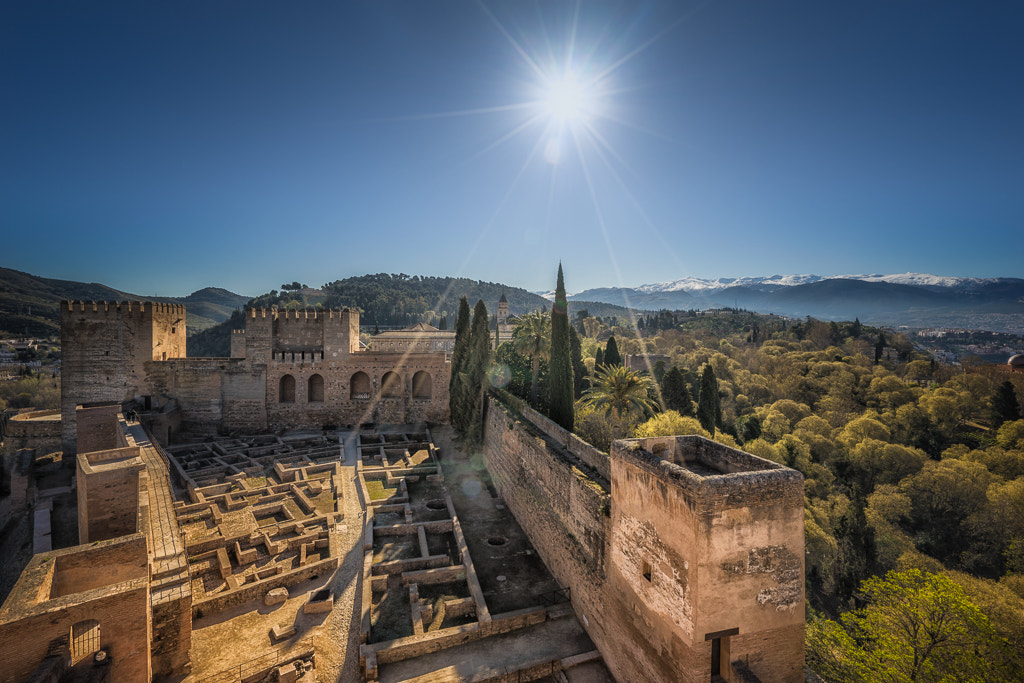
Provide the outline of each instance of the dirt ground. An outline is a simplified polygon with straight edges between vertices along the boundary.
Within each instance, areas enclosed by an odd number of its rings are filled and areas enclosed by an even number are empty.
[[[432,433],[435,443],[442,453],[440,459],[445,478],[445,484],[457,512],[488,608],[492,615],[545,604],[547,599],[555,599],[554,592],[560,588],[530,543],[528,538],[496,491],[479,454],[464,454],[453,439],[451,428],[444,427]]]

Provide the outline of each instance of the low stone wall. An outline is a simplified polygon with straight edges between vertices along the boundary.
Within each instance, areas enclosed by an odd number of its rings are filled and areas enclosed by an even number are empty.
[[[338,558],[334,557],[290,571],[252,583],[247,583],[236,589],[219,593],[213,597],[192,603],[192,619],[199,618],[200,613],[209,614],[224,610],[230,607],[261,598],[272,589],[282,587],[288,587],[301,582],[312,577],[336,570],[339,562]]]
[[[461,644],[543,623],[547,617],[547,610],[543,606],[497,615],[489,622],[479,622],[440,630],[427,634],[397,639],[360,647],[364,656],[370,652],[375,653],[377,664],[392,663],[424,655]]]
[[[56,410],[21,412],[8,421],[3,452],[12,454],[23,448],[35,449],[38,454],[42,455],[62,450],[60,412]]]

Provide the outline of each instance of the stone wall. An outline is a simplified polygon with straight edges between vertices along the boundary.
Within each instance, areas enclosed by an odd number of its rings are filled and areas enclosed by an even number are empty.
[[[121,448],[127,444],[122,425],[119,419],[120,405],[115,403],[97,406],[77,408],[75,413],[78,426],[78,432],[76,438],[76,452],[81,453],[110,450]]]
[[[185,358],[184,308],[170,305],[62,302],[61,313],[64,377],[62,385],[62,435],[64,452],[74,452],[76,405],[139,401],[148,412],[145,419],[165,441],[178,430],[199,434],[376,423],[447,422],[450,366],[444,353],[372,353],[359,350],[358,311],[296,311],[251,309],[246,312],[246,329],[232,334],[232,358]],[[390,371],[397,374],[400,386],[394,396],[381,396],[383,376]],[[369,376],[369,391],[352,391],[352,377],[359,371]],[[424,392],[422,380],[413,391],[413,376],[430,377],[430,392]],[[295,388],[283,395],[281,381],[286,378]],[[309,388],[316,375],[316,390]]]
[[[61,404],[64,448],[67,453],[74,452],[75,407],[82,404],[120,402],[133,399],[143,384],[145,362],[185,356],[185,306],[147,302],[78,302],[64,301],[61,305],[61,335],[62,367]]]
[[[570,588],[574,608],[618,681],[709,681],[712,644],[717,638],[724,654],[721,675],[730,680],[730,662],[741,658],[763,681],[802,681],[803,653],[803,564],[802,477],[795,471],[697,437],[614,442],[610,460],[608,493],[581,463],[601,463],[599,451],[579,453],[580,445],[566,439],[535,413],[507,405],[491,395],[486,409],[484,458],[497,488],[559,583]]]
[[[319,427],[326,425],[373,423],[405,424],[419,422],[443,422],[447,420],[450,367],[443,354],[391,354],[360,352],[349,355],[343,362],[331,360],[298,362],[272,360],[267,367],[266,392],[267,420],[270,428],[293,427]],[[430,374],[431,398],[412,398],[412,377],[420,371]],[[380,393],[384,374],[394,372],[400,379],[399,395],[394,397],[384,396]],[[370,381],[371,391],[368,397],[354,396],[351,379],[359,372],[365,373]],[[318,374],[323,380],[323,401],[311,402],[308,389],[310,378]],[[281,402],[281,381],[286,375],[292,377],[295,383],[294,401]]]
[[[33,449],[40,455],[61,451],[61,434],[60,411],[29,411],[20,413],[9,420],[7,424],[7,431],[4,441],[5,461],[18,450],[24,448]]]
[[[140,534],[91,545],[64,549],[34,556],[0,611],[0,683],[22,683],[50,653],[68,647],[73,625],[89,620],[99,621],[100,644],[110,657],[110,680],[131,683],[148,683],[151,679],[149,652],[150,623],[148,616],[149,595],[145,537]],[[62,571],[72,575],[63,577],[65,589],[61,589]],[[85,573],[88,567],[94,567],[96,571]]]
[[[137,445],[117,449],[77,454],[77,486],[79,539],[82,543],[109,539],[128,534],[132,534],[139,530],[140,474],[145,468]]]

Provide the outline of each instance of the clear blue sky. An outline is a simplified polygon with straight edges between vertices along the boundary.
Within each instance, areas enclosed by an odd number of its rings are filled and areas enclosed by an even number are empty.
[[[99,282],[139,294],[181,295],[207,285],[255,295],[296,279],[314,286],[339,278],[375,272],[465,276],[538,290],[552,288],[560,259],[570,292],[598,286],[629,286],[693,276],[923,272],[946,275],[1024,277],[1024,2],[596,2],[317,0],[186,0],[124,3],[2,0],[0,10],[0,265],[50,277]]]

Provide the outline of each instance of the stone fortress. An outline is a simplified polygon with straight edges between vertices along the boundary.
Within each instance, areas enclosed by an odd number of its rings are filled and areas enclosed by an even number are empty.
[[[366,558],[342,583],[354,582],[360,673],[367,681],[584,680],[595,665],[618,681],[803,681],[804,600],[803,481],[793,470],[694,436],[618,441],[604,454],[501,391],[492,391],[485,404],[483,449],[474,459],[487,469],[468,476],[454,466],[455,449],[436,446],[430,429],[447,421],[449,358],[431,342],[396,334],[385,350],[360,350],[357,311],[246,310],[246,329],[233,333],[230,358],[186,358],[183,308],[163,304],[66,302],[62,304],[63,378],[59,441],[66,455],[75,454],[80,546],[35,554],[0,611],[0,681],[114,680],[145,681],[188,677],[194,664],[193,627],[205,616],[287,600],[315,577],[346,571],[341,560],[355,551]],[[264,633],[263,654],[246,667],[186,681],[312,680],[314,662],[327,654],[283,620]],[[469,674],[455,665],[474,642],[493,643],[495,658],[516,637],[577,620],[582,629],[576,651],[540,652]],[[34,415],[15,426],[18,448],[49,447],[58,441],[52,422]],[[301,613],[314,615],[340,609],[339,596],[325,588],[300,595]],[[486,539],[475,538],[471,527],[494,515]],[[509,591],[519,567],[529,568],[527,582]],[[32,459],[22,449],[3,466]]]

